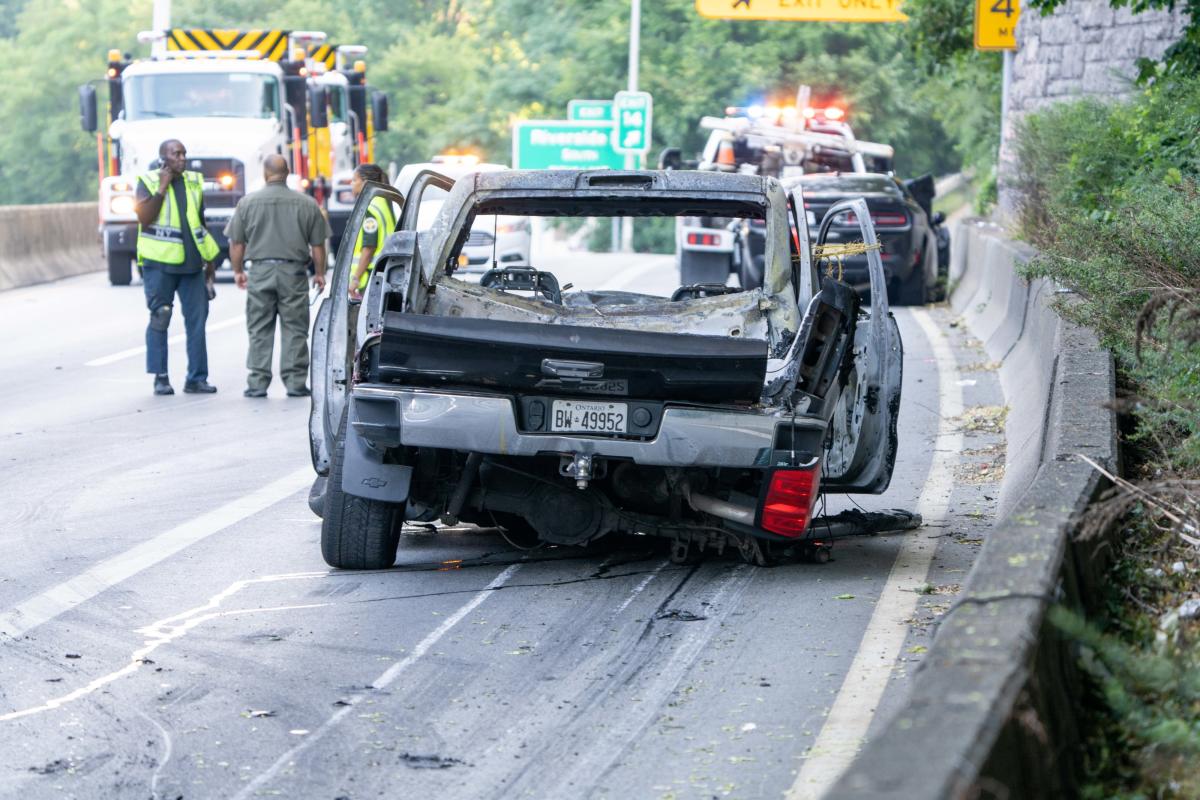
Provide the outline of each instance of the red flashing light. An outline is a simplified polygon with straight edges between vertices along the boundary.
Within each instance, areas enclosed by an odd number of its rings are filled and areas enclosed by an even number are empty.
[[[790,538],[798,538],[804,534],[812,518],[812,513],[819,493],[820,467],[818,463],[811,467],[801,468],[777,469],[771,474],[769,487],[762,507],[760,524],[763,529]]]

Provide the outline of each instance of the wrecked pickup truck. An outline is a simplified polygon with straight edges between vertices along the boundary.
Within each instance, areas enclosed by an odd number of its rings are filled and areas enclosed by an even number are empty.
[[[815,517],[822,493],[883,493],[895,463],[903,345],[882,284],[884,274],[865,202],[844,200],[825,219],[849,210],[860,223],[874,290],[866,306],[852,288],[824,274],[811,246],[800,185],[789,196],[774,178],[687,171],[511,171],[468,175],[455,182],[429,171],[416,178],[406,198],[379,184],[366,187],[348,224],[360,225],[370,200],[381,195],[401,209],[396,232],[383,244],[361,306],[335,287],[345,286],[350,266],[346,247],[338,255],[330,296],[319,311],[314,332],[310,440],[315,471],[314,506],[323,514],[322,555],[333,568],[374,569],[393,565],[403,522],[468,522],[501,529],[525,543],[585,544],[615,532],[667,538],[676,561],[730,549],[755,564],[786,556],[820,556],[840,533],[913,527],[915,514]],[[683,285],[659,294],[599,288],[573,291],[558,278],[576,257],[564,250],[560,262],[491,269],[476,284],[456,278],[458,257],[479,217],[574,218],[711,216],[757,220],[765,224],[764,284],[749,291],[718,284]],[[443,206],[428,230],[418,229],[421,196],[433,187]],[[829,232],[826,224],[811,240],[820,246]]]

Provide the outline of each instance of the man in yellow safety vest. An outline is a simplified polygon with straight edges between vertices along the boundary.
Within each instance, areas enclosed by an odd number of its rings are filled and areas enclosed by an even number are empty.
[[[367,214],[357,235],[352,258],[352,270],[349,283],[350,297],[360,300],[370,280],[375,254],[388,235],[395,231],[396,223],[391,202],[383,197],[374,197],[368,208]],[[387,175],[379,166],[369,163],[364,163],[355,168],[352,178],[352,193],[357,198],[368,181],[388,185]]]
[[[167,334],[176,293],[182,306],[187,344],[188,368],[184,389],[186,393],[214,393],[217,389],[209,383],[205,331],[209,302],[215,294],[212,283],[219,247],[204,225],[203,178],[200,173],[186,170],[186,150],[179,140],[166,140],[160,147],[161,168],[138,176],[136,213],[139,224],[137,252],[150,319],[146,330],[147,372],[155,375],[154,394],[174,395],[169,379],[167,365]]]

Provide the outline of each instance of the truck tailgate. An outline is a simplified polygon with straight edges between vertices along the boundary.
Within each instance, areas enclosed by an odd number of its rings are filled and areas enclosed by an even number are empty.
[[[570,395],[587,394],[704,402],[757,401],[761,393],[767,360],[767,343],[754,339],[424,315],[389,311],[385,316],[378,366],[380,380],[416,385],[459,384]]]

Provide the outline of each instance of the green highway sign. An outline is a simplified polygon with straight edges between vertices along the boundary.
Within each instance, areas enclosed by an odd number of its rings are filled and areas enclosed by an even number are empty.
[[[617,96],[612,98],[613,113],[617,115],[616,124],[613,129],[612,149],[623,155],[634,156],[640,155],[650,149],[650,127],[654,114],[654,104],[648,91],[618,91]]]
[[[624,156],[614,151],[611,143],[613,126],[611,122],[588,122],[572,120],[526,120],[515,123],[513,130],[513,153],[512,164],[514,169],[596,169],[603,168],[624,169]]]
[[[620,154],[636,155],[647,152],[650,148],[652,124],[652,99],[650,93],[622,91],[616,94],[613,101],[615,120],[613,135],[613,149]]]
[[[613,121],[613,100],[581,99],[571,99],[568,104],[568,119],[573,121],[604,122]]]

